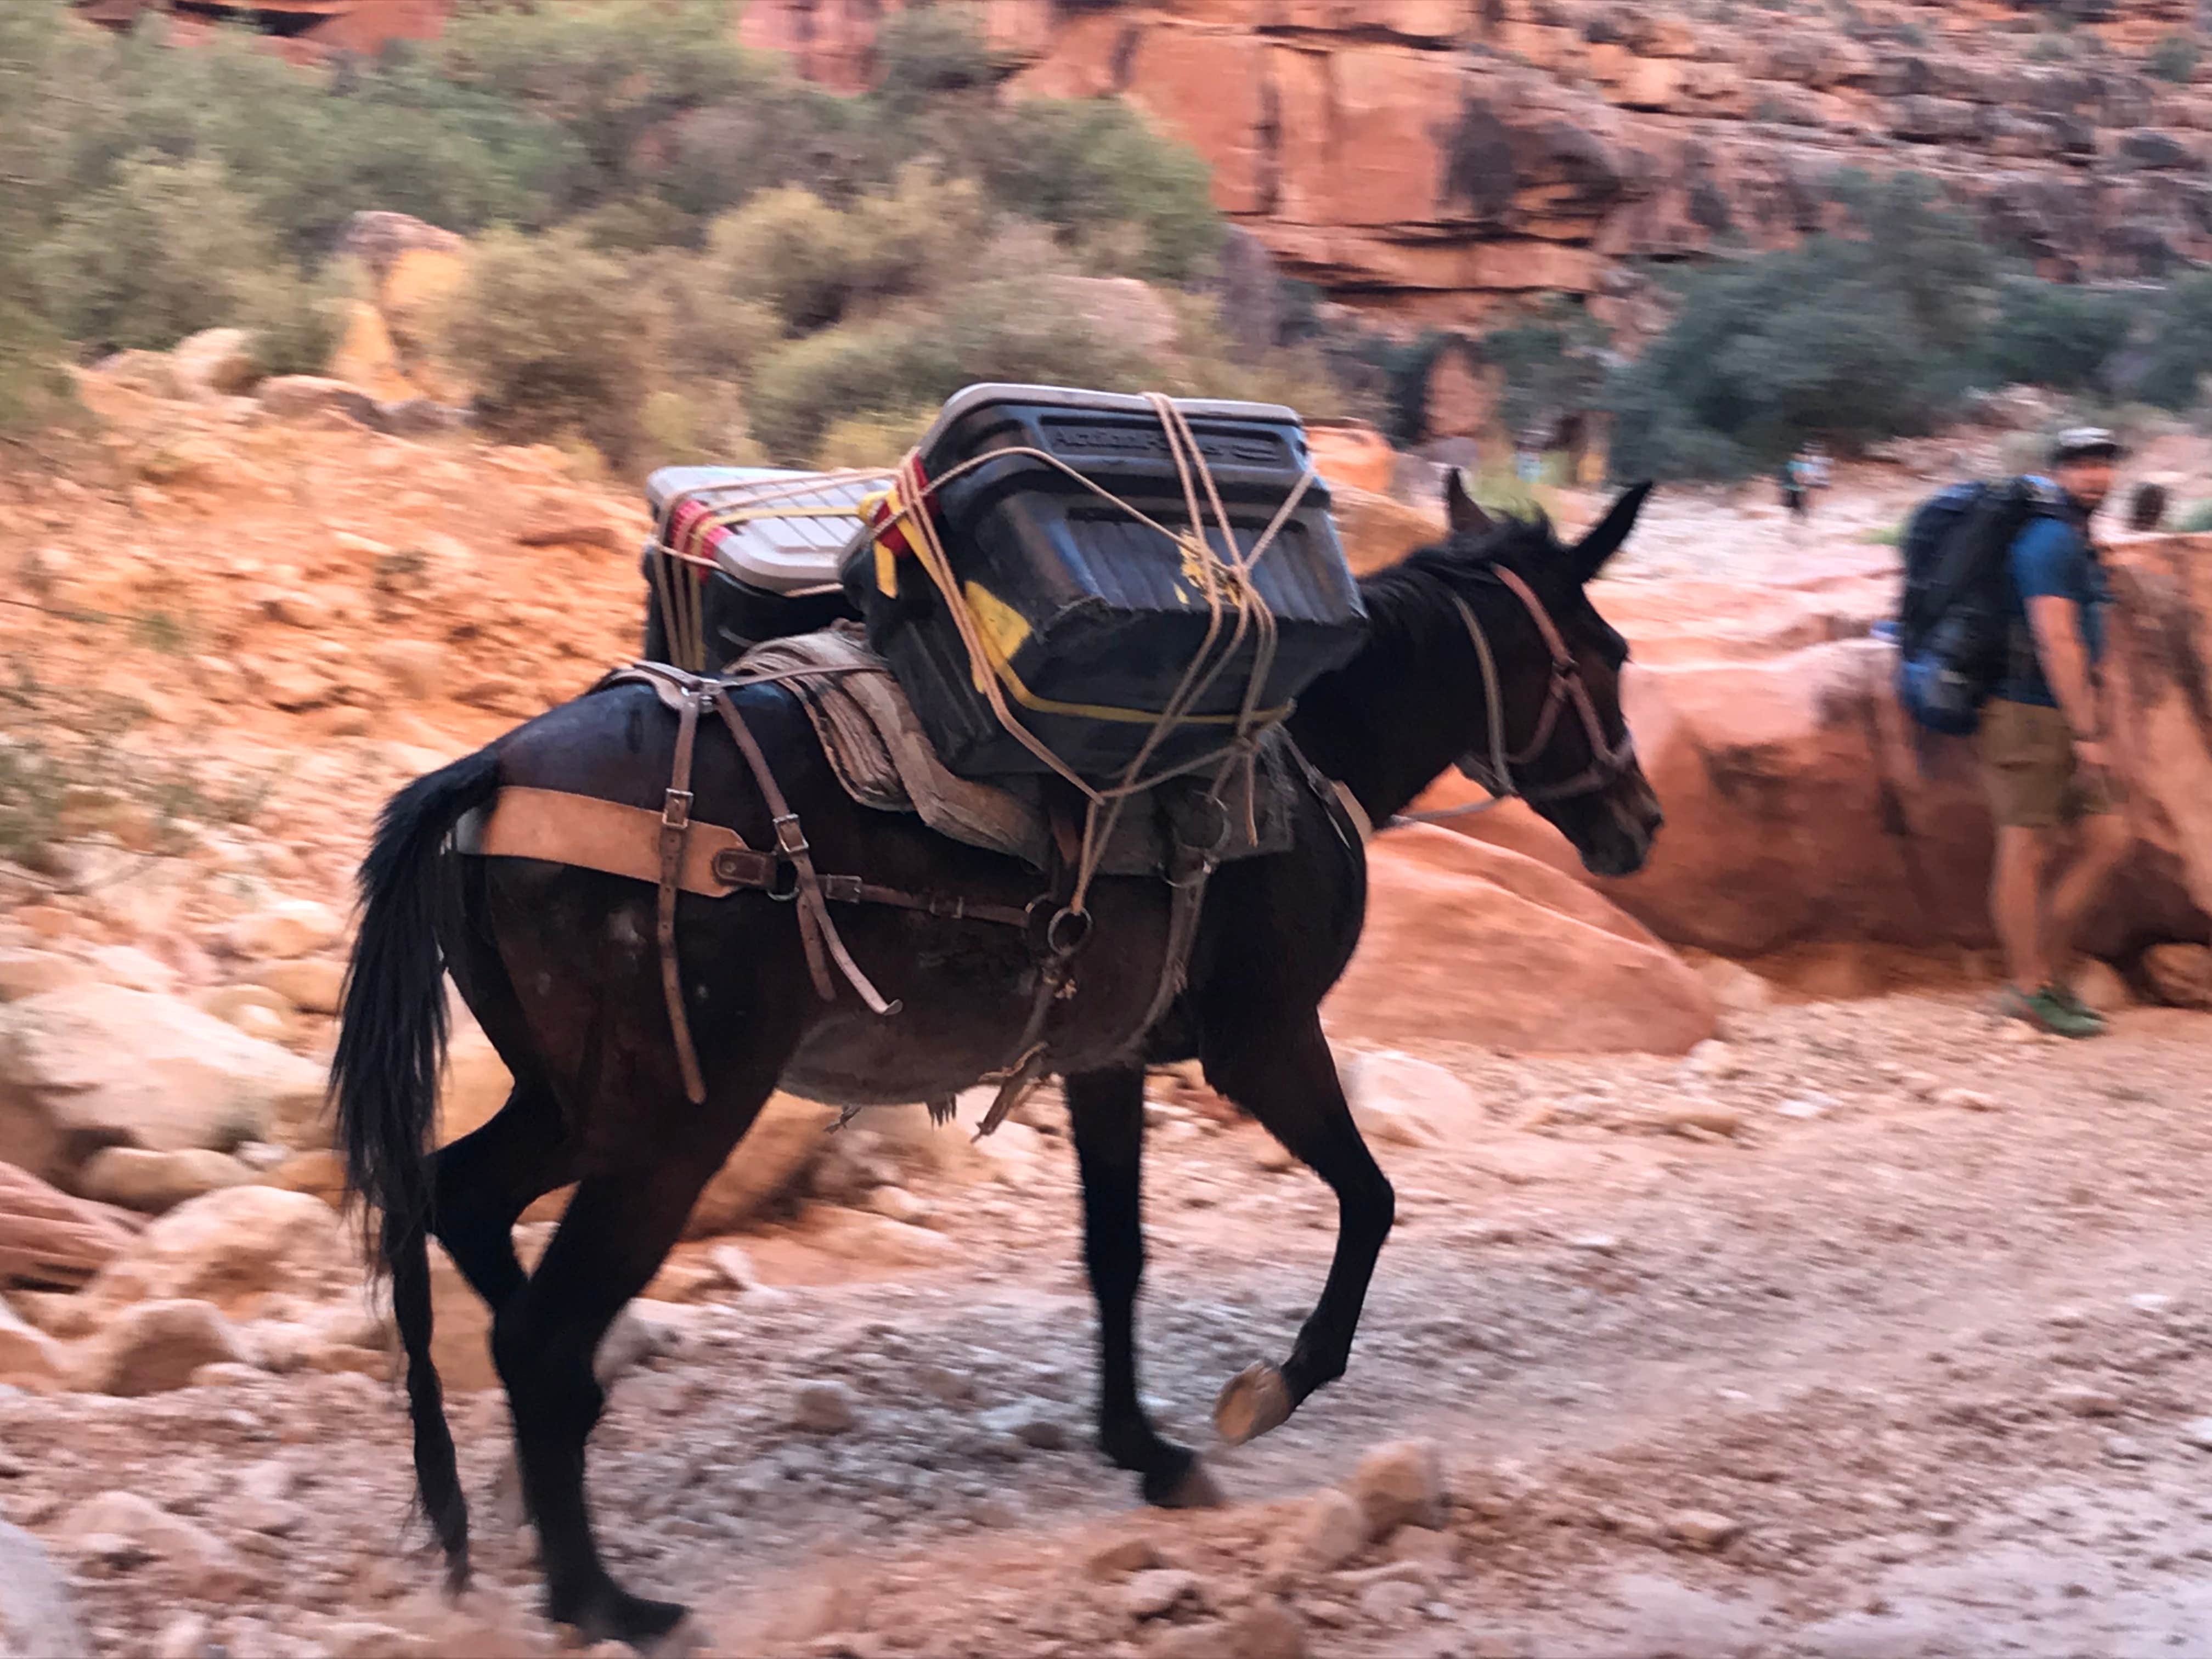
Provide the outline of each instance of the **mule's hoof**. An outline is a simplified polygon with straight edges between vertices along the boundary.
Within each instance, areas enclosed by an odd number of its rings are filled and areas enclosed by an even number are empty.
[[[585,1646],[607,1640],[621,1641],[653,1659],[670,1659],[691,1651],[699,1643],[695,1626],[684,1605],[636,1596],[611,1586],[568,1617],[549,1607],[553,1622],[571,1625]]]
[[[686,1613],[668,1632],[656,1640],[640,1646],[639,1650],[654,1659],[686,1659],[706,1651],[711,1646],[708,1632],[697,1620]]]
[[[1228,1498],[1201,1459],[1193,1455],[1178,1474],[1146,1476],[1141,1485],[1146,1503],[1163,1509],[1196,1509],[1224,1507]]]
[[[1247,1367],[1223,1388],[1217,1400],[1213,1420],[1223,1440],[1232,1445],[1242,1445],[1281,1425],[1291,1414],[1295,1403],[1279,1368],[1261,1361]]]

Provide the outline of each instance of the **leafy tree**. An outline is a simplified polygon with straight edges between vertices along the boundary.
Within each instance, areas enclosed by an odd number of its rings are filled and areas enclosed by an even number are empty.
[[[448,83],[484,94],[492,107],[522,108],[552,121],[575,147],[579,166],[565,183],[556,206],[568,212],[599,205],[651,173],[645,141],[688,113],[744,99],[771,80],[770,67],[730,38],[728,7],[720,0],[592,0],[592,3],[548,3],[512,7],[473,3],[454,18],[436,46],[437,73]]]
[[[1518,433],[1556,421],[1561,416],[1592,407],[1601,401],[1607,376],[1607,331],[1581,309],[1561,301],[1535,319],[1488,333],[1482,341],[1483,356],[1502,373],[1504,385],[1498,414],[1508,430]]]
[[[2212,374],[2212,272],[2185,276],[2166,291],[2156,308],[2148,338],[2130,368],[2124,390],[2142,401],[2176,410],[2191,409],[2202,401],[2206,377]]]
[[[1941,207],[1929,182],[1907,174],[1880,182],[1853,177],[1838,181],[1838,192],[1856,220],[1855,234],[1815,236],[1797,248],[1721,264],[1681,278],[1682,306],[1671,328],[1614,380],[1613,463],[1621,476],[1736,476],[1776,461],[1810,435],[1851,445],[1931,428],[1952,414],[1972,383],[1988,295],[1995,277],[1995,259],[1965,221]]]
[[[2148,307],[2142,294],[2056,283],[2025,276],[2012,276],[2001,283],[1984,353],[1990,378],[1996,382],[2034,384],[2065,392],[2087,391],[2109,396],[2115,389],[2112,377],[2130,335]]]

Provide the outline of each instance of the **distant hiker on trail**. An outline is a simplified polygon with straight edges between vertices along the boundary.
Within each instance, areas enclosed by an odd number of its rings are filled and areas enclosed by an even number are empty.
[[[1819,444],[1804,444],[1778,469],[1777,483],[1783,504],[1796,522],[1802,525],[1808,520],[1814,493],[1828,483],[1828,460],[1825,451]]]
[[[1802,483],[1808,495],[1808,508],[1813,505],[1811,496],[1829,488],[1832,477],[1832,460],[1825,444],[1815,441],[1807,444],[1801,454]]]
[[[1777,470],[1776,481],[1781,503],[1795,521],[1801,524],[1805,521],[1808,511],[1806,486],[1801,472],[1801,459],[1794,455],[1783,462]]]
[[[2053,447],[2050,477],[2026,481],[2051,491],[2051,508],[2031,516],[2009,544],[2009,641],[2005,673],[1980,714],[1980,753],[1998,831],[1990,908],[2010,971],[2002,1012],[2063,1036],[2089,1036],[2103,1031],[2106,1022],[2076,998],[2067,982],[2070,951],[2079,927],[2130,848],[2134,832],[2115,808],[2119,709],[2108,685],[2100,684],[2110,589],[2087,526],[2111,490],[2121,447],[2107,430],[2083,427],[2063,433]],[[2048,879],[2059,828],[2078,826],[2077,856],[2055,883]]]

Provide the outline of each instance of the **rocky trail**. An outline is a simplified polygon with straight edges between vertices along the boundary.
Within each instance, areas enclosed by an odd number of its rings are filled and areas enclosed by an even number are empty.
[[[1399,1061],[1370,1116],[1401,1206],[1350,1375],[1272,1437],[1211,1458],[1232,1506],[1188,1516],[1143,1510],[1087,1446],[1091,1340],[1068,1152],[1043,1108],[983,1181],[909,1173],[923,1228],[830,1207],[746,1240],[748,1288],[648,1309],[654,1351],[620,1380],[595,1443],[594,1493],[621,1567],[699,1606],[708,1651],[736,1655],[1840,1656],[2186,1652],[2212,1612],[2212,1308],[2198,1172],[2212,1146],[2203,1015],[2136,1010],[2104,1043],[2022,1042],[1959,994],[1747,1012],[1686,1059],[1522,1060],[1448,1051]],[[355,1374],[276,1378],[236,1370],[201,1386],[139,1398],[12,1394],[0,1402],[0,1504],[68,1565],[98,1651],[231,1654],[541,1652],[554,1638],[529,1612],[535,1577],[499,1486],[505,1416],[494,1395],[462,1395],[454,1410],[478,1524],[481,1587],[453,1608],[407,1527],[404,1421],[388,1389]],[[1310,1176],[1278,1170],[1263,1136],[1167,1089],[1153,1112],[1146,1384],[1167,1425],[1204,1447],[1212,1389],[1250,1358],[1282,1352],[1326,1265],[1333,1208]]]
[[[1637,738],[1672,822],[1635,882],[1583,884],[1520,808],[1376,843],[1367,943],[1326,1014],[1400,1209],[1348,1376],[1260,1443],[1218,1448],[1208,1413],[1229,1376],[1285,1351],[1326,1271],[1335,1219],[1326,1190],[1188,1077],[1153,1079],[1144,1382],[1168,1431],[1205,1449],[1231,1504],[1204,1514],[1151,1512],[1089,1447],[1093,1336],[1069,1150],[1050,1097],[980,1144],[901,1109],[825,1136],[826,1110],[780,1097],[695,1212],[690,1237],[601,1351],[612,1403],[593,1443],[592,1489],[617,1571],[696,1607],[703,1651],[757,1659],[1782,1659],[2191,1653],[2212,1612],[2212,1311],[2202,1173],[2212,1152],[2212,977],[2202,931],[2204,745],[2175,690],[2154,705],[2170,776],[2154,794],[2157,880],[2122,912],[2137,940],[2086,982],[2118,1021],[2100,1043],[2040,1042],[1990,1018],[1978,901],[1987,823],[1967,781],[1923,780],[1902,800],[1926,880],[1911,886],[1869,785],[1893,554],[1875,542],[1937,477],[1990,466],[2012,433],[1991,425],[1850,468],[1802,532],[1760,495],[1663,494],[1600,599],[1635,643]],[[441,1269],[439,1352],[476,1517],[478,1587],[453,1605],[409,1514],[409,1450],[382,1312],[365,1301],[319,1113],[357,858],[387,793],[587,684],[636,637],[638,511],[612,484],[560,452],[369,429],[346,386],[272,381],[251,398],[183,382],[225,349],[210,340],[167,360],[131,356],[85,381],[102,433],[67,476],[0,474],[0,543],[18,574],[0,632],[0,1655],[306,1659],[550,1653],[476,1304]],[[1425,511],[1347,490],[1338,500],[1354,558],[1370,565],[1433,533]],[[504,1071],[464,1023],[441,1132],[462,1133],[503,1098]],[[2142,543],[2176,639],[2203,623],[2197,538]],[[2143,468],[2201,477],[2204,441],[2169,434]],[[526,1258],[550,1236],[557,1202],[525,1216]]]

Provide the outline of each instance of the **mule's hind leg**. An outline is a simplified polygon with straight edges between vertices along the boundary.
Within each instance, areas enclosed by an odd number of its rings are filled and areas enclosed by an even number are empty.
[[[432,1158],[434,1186],[433,1231],[467,1282],[495,1315],[523,1287],[526,1277],[514,1248],[513,1228],[523,1212],[537,1198],[575,1178],[574,1158],[555,1097],[541,1085],[517,1083],[502,1109],[477,1129],[440,1150]]]
[[[585,1488],[585,1447],[605,1401],[592,1364],[601,1337],[623,1304],[644,1288],[680,1234],[696,1196],[769,1092],[763,1084],[731,1121],[728,1104],[718,1100],[696,1110],[730,1126],[730,1133],[641,1136],[646,1152],[659,1161],[586,1176],[544,1257],[520,1291],[501,1308],[494,1324],[494,1352],[512,1407],[526,1498],[536,1523],[546,1580],[548,1618],[576,1626],[588,1642],[611,1638],[644,1648],[671,1631],[684,1615],[682,1606],[635,1596],[617,1585],[603,1565],[593,1538]]]
[[[533,1199],[571,1177],[558,1108],[546,1091],[518,1085],[501,1109],[479,1128],[430,1156],[430,1227],[469,1283],[495,1313],[524,1283],[511,1237],[514,1222]],[[459,1483],[455,1449],[443,1409],[441,1384],[430,1358],[433,1293],[427,1247],[418,1237],[409,1249],[392,1252],[393,1316],[409,1360],[407,1379],[419,1498],[447,1559],[449,1586],[465,1588],[470,1577],[468,1507]]]
[[[1066,1092],[1083,1191],[1086,1265],[1100,1318],[1099,1447],[1117,1467],[1139,1474],[1145,1500],[1170,1508],[1218,1504],[1220,1496],[1195,1453],[1160,1437],[1142,1408],[1139,1395],[1133,1314],[1145,1261],[1140,1205],[1143,1132],[1143,1073],[1129,1069],[1073,1075],[1066,1079]]]
[[[1324,1290],[1282,1366],[1257,1363],[1231,1381],[1216,1403],[1216,1427],[1231,1443],[1241,1443],[1279,1426],[1314,1390],[1343,1375],[1373,1269],[1394,1220],[1394,1190],[1366,1147],[1347,1107],[1317,1014],[1310,1012],[1291,1028],[1206,1034],[1205,1066],[1209,1083],[1252,1114],[1285,1147],[1315,1170],[1337,1194],[1340,1213],[1338,1240]]]
[[[495,1316],[523,1288],[526,1276],[514,1247],[513,1228],[525,1210],[540,1196],[575,1178],[575,1155],[554,1095],[540,1083],[518,1083],[500,1111],[474,1131],[435,1152],[430,1160],[434,1186],[432,1231],[470,1286]],[[445,1523],[425,1500],[447,1551],[450,1580],[457,1589],[467,1582],[465,1508],[457,1488],[449,1501],[456,1509],[456,1523]],[[500,1490],[514,1502],[520,1471],[511,1455],[504,1467]]]

